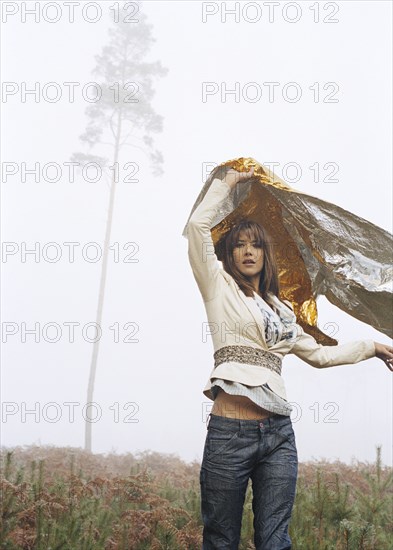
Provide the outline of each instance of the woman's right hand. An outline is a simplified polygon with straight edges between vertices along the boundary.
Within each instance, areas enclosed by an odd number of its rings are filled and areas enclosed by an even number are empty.
[[[251,178],[254,174],[254,166],[252,166],[250,170],[247,172],[238,172],[237,170],[230,168],[223,179],[229,186],[232,190],[239,182],[239,181],[243,181]]]

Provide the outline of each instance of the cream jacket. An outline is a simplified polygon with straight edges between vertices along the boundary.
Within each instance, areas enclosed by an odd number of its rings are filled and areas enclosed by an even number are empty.
[[[221,266],[215,253],[211,233],[212,222],[222,201],[226,199],[232,191],[228,184],[216,177],[212,182],[202,201],[192,213],[187,226],[188,252],[189,259],[194,276],[202,296],[208,319],[207,327],[213,342],[214,352],[226,346],[246,346],[269,351],[282,359],[287,353],[292,353],[314,367],[321,368],[345,364],[353,364],[375,356],[375,347],[372,339],[355,341],[334,346],[324,346],[319,344],[297,324],[297,337],[290,340],[282,340],[269,348],[265,341],[263,317],[254,299],[245,295],[236,282]],[[203,392],[208,398],[213,399],[210,389],[214,377],[234,381],[253,386],[258,386],[265,383],[282,398],[287,399],[285,385],[281,374],[263,366],[233,361],[225,361],[212,370]],[[290,302],[285,300],[286,305],[292,309]]]

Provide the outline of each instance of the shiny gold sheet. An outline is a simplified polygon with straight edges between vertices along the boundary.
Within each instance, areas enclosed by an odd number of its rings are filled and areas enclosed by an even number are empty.
[[[213,223],[212,236],[218,258],[220,259],[220,240],[242,217],[254,220],[265,226],[273,238],[279,270],[280,298],[291,300],[299,324],[322,345],[335,345],[338,341],[320,330],[317,325],[317,297],[322,294],[332,303],[345,312],[388,336],[393,338],[393,287],[392,282],[393,238],[391,234],[366,220],[340,207],[294,189],[254,159],[241,157],[222,163],[213,170],[206,181],[192,209],[189,217],[201,201],[214,178],[222,178],[230,167],[240,171],[247,171],[254,165],[254,177],[237,185],[235,190],[221,206]],[[335,330],[335,324],[332,319],[332,324],[324,329]],[[187,221],[182,234],[187,237]]]

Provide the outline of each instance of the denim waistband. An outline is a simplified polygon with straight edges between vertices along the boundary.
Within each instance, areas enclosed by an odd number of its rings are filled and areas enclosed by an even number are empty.
[[[272,428],[292,423],[290,416],[285,415],[275,414],[267,418],[261,420],[253,419],[239,419],[226,417],[209,413],[206,425],[207,429],[209,425],[216,426],[220,426],[223,428],[229,428],[241,430],[259,430],[261,427],[266,428]]]

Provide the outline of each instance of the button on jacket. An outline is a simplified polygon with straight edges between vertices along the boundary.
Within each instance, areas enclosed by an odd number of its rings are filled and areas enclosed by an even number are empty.
[[[314,367],[321,368],[345,364],[353,364],[375,356],[375,347],[372,339],[354,341],[334,346],[325,346],[318,344],[314,338],[306,333],[300,325],[296,323],[296,337],[288,339],[282,339],[272,346],[268,347],[265,340],[265,332],[261,312],[254,299],[245,295],[232,276],[223,269],[215,253],[211,232],[212,222],[220,205],[232,191],[228,184],[219,178],[214,178],[203,199],[193,212],[187,224],[188,254],[193,273],[203,299],[215,353],[226,348],[231,351],[236,350],[233,346],[239,346],[238,352],[261,350],[272,354],[275,359],[281,361],[286,354],[292,353]],[[279,371],[255,363],[255,361],[239,360],[239,354],[235,354],[235,360],[225,360],[212,369],[203,392],[206,397],[213,399],[210,389],[213,377],[234,381],[252,386],[268,383],[269,387],[283,399],[287,399],[284,381]],[[284,303],[293,311],[291,303],[285,299]],[[251,355],[246,352],[245,359]]]

